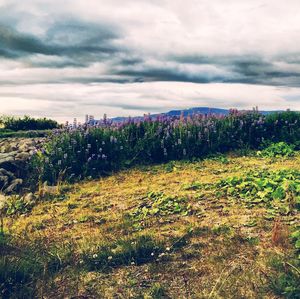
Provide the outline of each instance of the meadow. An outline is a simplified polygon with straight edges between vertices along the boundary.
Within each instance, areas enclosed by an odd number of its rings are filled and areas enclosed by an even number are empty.
[[[165,118],[118,124],[103,124],[96,128],[84,128],[54,132],[31,160],[28,185],[35,192],[11,195],[2,201],[1,216],[3,221],[0,243],[0,293],[3,298],[300,298],[300,161],[299,144],[300,136],[299,113],[287,112],[264,116],[256,112],[244,113],[233,111],[228,117],[206,116],[193,116],[187,119],[173,119]],[[51,187],[43,184],[46,180]]]

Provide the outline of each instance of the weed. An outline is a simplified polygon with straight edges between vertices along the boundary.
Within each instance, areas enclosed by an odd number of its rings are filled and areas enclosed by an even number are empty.
[[[149,192],[143,202],[131,213],[131,217],[137,220],[142,220],[152,216],[161,216],[177,214],[184,216],[188,215],[191,211],[191,206],[187,202],[187,198],[178,197],[174,196],[168,196],[161,192]]]
[[[290,145],[284,142],[280,142],[278,143],[274,143],[268,146],[268,147],[261,151],[258,151],[257,154],[258,156],[268,158],[278,158],[283,157],[285,158],[294,156],[295,152],[294,151],[295,146],[294,145]]]
[[[83,253],[82,257],[82,261],[85,267],[89,270],[106,270],[112,268],[119,267],[125,265],[140,265],[157,259],[158,255],[164,251],[164,247],[161,241],[157,241],[150,236],[146,235],[142,235],[135,238],[120,239],[112,243],[100,244],[95,251],[91,252],[87,252]]]

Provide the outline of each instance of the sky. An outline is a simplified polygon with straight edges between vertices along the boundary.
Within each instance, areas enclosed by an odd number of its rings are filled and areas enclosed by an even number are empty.
[[[0,114],[21,115],[27,114],[38,117],[49,117],[62,121],[76,117],[83,120],[86,113],[101,118],[105,112],[109,117],[120,116],[133,116],[201,106],[247,109],[257,106],[263,110],[289,109],[300,110],[300,0],[100,0],[0,0]]]

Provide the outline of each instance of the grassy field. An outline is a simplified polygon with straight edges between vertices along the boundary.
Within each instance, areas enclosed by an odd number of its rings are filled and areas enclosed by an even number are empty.
[[[0,265],[0,289],[4,298],[80,298],[300,298],[299,260],[296,255],[295,242],[290,236],[297,230],[300,218],[297,203],[289,195],[291,190],[286,190],[284,197],[276,194],[282,190],[278,186],[286,186],[287,181],[299,183],[299,178],[291,170],[300,171],[300,156],[298,152],[294,157],[273,159],[231,154],[196,162],[172,162],[163,165],[142,167],[119,172],[106,178],[60,187],[58,194],[36,195],[36,199],[20,203],[4,220],[5,234],[0,243],[2,254]],[[253,192],[250,187],[257,182],[256,178],[267,181],[260,192]],[[7,282],[1,284],[1,279]]]

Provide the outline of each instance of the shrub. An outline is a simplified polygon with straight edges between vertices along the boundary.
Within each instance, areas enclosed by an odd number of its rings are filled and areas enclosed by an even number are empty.
[[[3,117],[1,118],[1,122],[6,130],[17,131],[38,130],[47,130],[59,128],[59,124],[55,121],[50,119],[42,118],[37,119],[29,117],[30,116],[25,116],[22,118],[9,117],[7,116],[8,117]]]
[[[69,181],[108,174],[112,171],[138,164],[148,164],[165,162],[176,160],[202,158],[210,154],[223,153],[231,150],[244,149],[258,149],[263,142],[287,142],[299,148],[300,132],[300,113],[294,112],[286,112],[273,114],[265,116],[255,112],[237,113],[226,116],[207,116],[196,115],[183,120],[175,117],[160,117],[154,120],[148,120],[118,124],[106,125],[96,128],[81,128],[77,130],[65,131],[53,136],[42,151],[32,160],[32,167],[40,180],[55,183],[61,178]],[[224,163],[229,162],[224,159]]]

